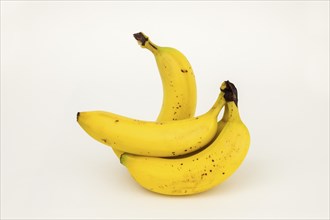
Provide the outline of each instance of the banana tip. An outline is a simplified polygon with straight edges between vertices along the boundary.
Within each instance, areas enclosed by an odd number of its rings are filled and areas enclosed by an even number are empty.
[[[143,47],[148,40],[148,37],[143,34],[144,33],[141,32],[133,34],[134,38],[139,42],[139,45],[140,43]]]
[[[120,163],[124,165],[125,159],[125,153],[122,153],[120,156]]]
[[[80,112],[77,112],[76,119],[78,121],[80,114]]]
[[[234,84],[228,80],[224,82],[223,83],[221,86],[221,92],[222,90],[225,94],[224,95],[225,100],[229,102],[230,101],[234,101],[237,107],[238,103],[238,94],[237,89]]]

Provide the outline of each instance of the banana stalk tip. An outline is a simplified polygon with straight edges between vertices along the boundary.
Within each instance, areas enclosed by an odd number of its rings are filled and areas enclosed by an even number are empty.
[[[123,153],[121,154],[119,160],[120,158],[120,162],[123,166],[124,165],[125,157],[125,153]]]
[[[224,97],[227,102],[232,101],[234,101],[237,107],[238,105],[238,92],[236,86],[228,80],[224,82],[223,82],[221,86],[221,91],[225,93],[224,96]]]
[[[140,43],[143,47],[148,40],[148,37],[141,32],[139,32],[132,35],[134,36],[134,37],[139,43],[139,45]]]

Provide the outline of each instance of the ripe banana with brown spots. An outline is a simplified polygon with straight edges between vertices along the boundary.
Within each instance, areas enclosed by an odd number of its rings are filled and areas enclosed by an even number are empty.
[[[168,121],[186,119],[194,116],[196,110],[197,96],[197,92],[195,78],[191,65],[186,57],[177,49],[170,47],[162,47],[154,44],[144,33],[140,32],[133,35],[141,47],[147,49],[152,52],[155,58],[158,68],[162,83],[163,91],[163,100],[160,112],[157,118],[157,122],[164,122]],[[123,152],[113,148],[114,153],[119,157]]]
[[[178,120],[193,117],[195,113],[197,100],[197,91],[194,73],[191,65],[186,57],[177,49],[170,47],[165,47],[159,46],[150,41],[149,37],[140,32],[133,35],[143,49],[145,48],[152,52],[155,58],[162,82],[163,88],[163,101],[161,110],[156,121],[165,121]]]
[[[219,114],[225,103],[224,92],[221,91],[217,99],[209,111],[197,117],[190,118],[179,120],[160,122],[143,121],[130,118],[109,112],[99,111],[79,112],[77,115],[77,120],[81,127],[92,137],[96,140],[113,148],[120,151],[140,155],[145,155],[159,157],[171,157],[185,154],[192,152],[201,148],[210,142],[216,134],[217,130],[217,119]],[[224,89],[224,84],[220,87]]]
[[[235,88],[234,85],[227,81],[227,87],[225,90],[225,98],[227,102],[225,106],[225,111],[222,120],[221,131],[211,143],[200,151],[193,152],[189,154],[174,158],[162,158],[141,156],[125,153],[121,155],[121,163],[126,166],[132,176],[140,185],[149,190],[158,193],[168,195],[185,195],[201,193],[210,189],[218,185],[224,181],[236,171],[243,161],[248,151],[250,143],[250,136],[247,128],[242,121],[240,117],[237,105],[237,93],[234,92]]]

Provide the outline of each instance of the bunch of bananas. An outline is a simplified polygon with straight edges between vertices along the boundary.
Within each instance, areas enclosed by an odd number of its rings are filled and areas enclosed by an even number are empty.
[[[163,91],[163,101],[161,110],[156,121],[143,121],[104,111],[77,112],[77,120],[80,126],[94,139],[112,148],[122,164],[127,168],[133,178],[143,187],[153,192],[168,195],[189,195],[199,193],[210,189],[224,181],[236,171],[244,159],[248,151],[250,142],[249,132],[240,117],[237,103],[238,99],[236,86],[228,81],[224,81],[221,85],[218,97],[212,107],[205,114],[194,116],[196,108],[196,85],[194,73],[188,60],[181,52],[173,48],[155,45],[145,34],[141,32],[133,35],[140,45],[152,52],[155,58],[162,81]],[[225,108],[222,119],[218,122],[218,115],[223,107]]]

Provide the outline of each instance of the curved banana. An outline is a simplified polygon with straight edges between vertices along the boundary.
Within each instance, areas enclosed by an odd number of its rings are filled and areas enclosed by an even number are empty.
[[[203,150],[175,158],[161,158],[140,156],[124,153],[121,157],[121,163],[126,166],[132,176],[140,185],[149,190],[158,193],[168,195],[186,195],[200,193],[214,187],[224,181],[236,171],[244,159],[248,151],[250,142],[250,138],[248,129],[241,120],[235,99],[236,96],[224,96],[227,101],[223,118],[224,126],[222,130],[213,142]]]
[[[81,127],[93,138],[102,143],[110,146],[117,150],[139,155],[143,155],[165,157],[169,157],[186,154],[196,150],[204,146],[213,139],[217,131],[217,117],[225,103],[224,97],[224,93],[221,91],[216,101],[209,111],[197,117],[179,120],[163,122],[156,122],[144,121],[133,119],[116,114],[102,111],[79,112],[77,115],[77,120]]]
[[[163,122],[168,121],[185,119],[194,116],[196,108],[197,97],[195,77],[189,62],[183,54],[176,49],[168,47],[160,47],[151,42],[147,36],[141,32],[133,34],[134,37],[142,47],[148,49],[153,53],[157,63],[162,82],[163,90],[163,101],[161,109],[157,119],[158,122]],[[119,157],[123,152],[113,148],[114,153]]]
[[[135,38],[142,47],[147,49],[152,52],[155,58],[162,81],[163,89],[163,101],[161,110],[156,121],[165,121],[178,120],[193,117],[196,109],[197,95],[195,77],[191,66],[188,60],[181,52],[174,48],[168,47],[162,47],[152,43],[146,35],[141,32],[134,34]]]

